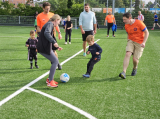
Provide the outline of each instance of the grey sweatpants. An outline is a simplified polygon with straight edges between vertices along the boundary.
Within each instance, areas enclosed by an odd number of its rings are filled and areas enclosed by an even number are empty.
[[[49,60],[50,60],[52,65],[51,66],[49,76],[49,82],[53,80],[56,69],[57,66],[59,62],[57,57],[56,56],[52,50],[50,55],[47,55],[49,54],[39,53],[48,59]]]

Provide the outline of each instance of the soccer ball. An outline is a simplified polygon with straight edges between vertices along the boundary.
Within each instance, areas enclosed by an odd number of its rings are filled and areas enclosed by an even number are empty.
[[[68,82],[70,78],[68,74],[67,73],[63,73],[60,77],[60,80],[64,83]]]

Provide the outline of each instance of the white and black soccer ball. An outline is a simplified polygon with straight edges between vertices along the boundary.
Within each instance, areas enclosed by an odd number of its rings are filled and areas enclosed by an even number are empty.
[[[64,74],[61,74],[60,78],[61,82],[65,83],[69,81],[70,78],[68,74],[66,73],[62,73]]]

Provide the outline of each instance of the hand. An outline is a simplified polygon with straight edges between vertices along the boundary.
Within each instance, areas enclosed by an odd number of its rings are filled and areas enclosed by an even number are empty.
[[[57,43],[52,44],[55,46],[53,47],[59,47]]]
[[[60,51],[64,48],[60,47],[59,46],[58,51]]]
[[[58,35],[59,40],[62,39],[62,36],[60,32]]]
[[[96,32],[98,31],[94,30],[94,34],[96,34]]]
[[[99,55],[101,53],[97,52],[96,51],[96,55]]]
[[[144,48],[145,47],[145,43],[142,43],[141,46],[142,47]]]
[[[89,55],[90,51],[87,51],[87,55]]]
[[[80,31],[82,32],[80,33],[85,34],[85,31],[83,30]]]
[[[66,32],[66,30],[63,31]]]
[[[106,23],[104,21],[104,26],[106,26]]]

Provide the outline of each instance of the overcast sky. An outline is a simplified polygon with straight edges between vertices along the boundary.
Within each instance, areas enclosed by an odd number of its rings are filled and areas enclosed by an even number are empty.
[[[153,3],[156,1],[154,0],[142,0],[145,1],[145,5],[146,4],[150,1]]]

